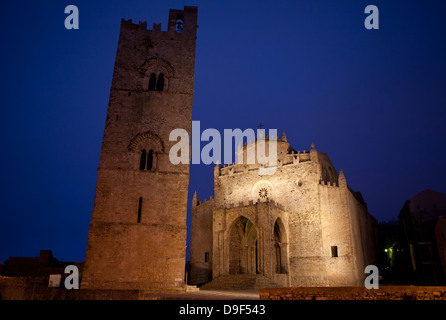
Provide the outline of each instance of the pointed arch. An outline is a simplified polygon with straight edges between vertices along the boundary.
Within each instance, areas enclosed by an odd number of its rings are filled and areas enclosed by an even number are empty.
[[[274,271],[279,274],[288,273],[287,260],[288,262],[287,245],[287,236],[285,226],[282,220],[279,216],[275,221],[273,228],[273,241],[274,263]]]
[[[235,219],[231,226],[229,233],[229,274],[255,274],[258,272],[257,251],[257,231],[255,225],[247,218],[243,216],[240,216]]]

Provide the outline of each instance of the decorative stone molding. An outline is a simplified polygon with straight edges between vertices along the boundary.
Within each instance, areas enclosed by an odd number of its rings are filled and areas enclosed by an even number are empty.
[[[273,199],[273,187],[271,183],[263,180],[258,182],[253,186],[252,191],[252,198],[255,203],[259,200],[261,201],[259,202],[266,202],[272,199]]]
[[[139,68],[139,73],[143,78],[147,73],[148,71],[153,70],[158,70],[162,69],[166,74],[164,75],[172,79],[175,75],[175,71],[171,64],[169,63],[165,60],[160,58],[154,57],[152,57],[145,61]]]
[[[164,152],[164,144],[163,142],[157,135],[150,131],[146,131],[146,132],[139,134],[133,138],[130,142],[128,146],[128,150],[131,151],[136,151],[141,148],[144,143],[148,140],[150,144],[154,147],[154,151],[161,152],[159,151]]]

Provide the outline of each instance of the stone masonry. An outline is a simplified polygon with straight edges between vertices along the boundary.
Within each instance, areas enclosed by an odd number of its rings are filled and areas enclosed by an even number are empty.
[[[161,24],[154,24],[152,30],[147,30],[147,22],[134,23],[122,20],[99,164],[93,211],[89,231],[84,273],[80,289],[129,290],[182,290],[185,284],[184,275],[187,225],[186,225],[189,166],[185,164],[173,165],[169,160],[168,152],[175,142],[168,141],[170,132],[177,128],[185,129],[190,135],[191,131],[197,15],[197,7],[186,7],[182,10],[170,10],[167,31],[161,31]]]
[[[259,175],[259,169],[263,166],[257,162],[248,165],[246,155],[250,149],[256,148],[259,140],[246,144],[243,148],[243,163],[223,166],[217,165],[214,171],[214,188],[215,198],[201,202],[195,194],[192,206],[191,255],[190,284],[202,284],[222,276],[245,274],[250,277],[255,276],[271,279],[268,286],[362,286],[365,278],[365,266],[376,263],[377,220],[369,213],[361,195],[349,188],[342,170],[338,174],[326,154],[317,151],[313,143],[309,151],[296,151],[291,147],[284,133],[281,140],[277,137],[266,137],[266,150],[273,139],[277,144],[277,160],[275,173],[271,175]]]

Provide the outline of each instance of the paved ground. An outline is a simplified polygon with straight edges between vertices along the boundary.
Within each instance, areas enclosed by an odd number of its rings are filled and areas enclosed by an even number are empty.
[[[144,300],[259,300],[259,291],[237,291],[215,290],[201,290],[199,291],[188,292],[182,293],[162,294],[150,293],[144,293]]]

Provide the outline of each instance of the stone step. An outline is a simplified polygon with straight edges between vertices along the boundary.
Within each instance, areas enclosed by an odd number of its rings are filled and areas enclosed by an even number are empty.
[[[262,287],[280,287],[273,280],[261,275],[223,275],[214,279],[210,282],[200,287],[200,290],[256,290]]]
[[[186,285],[186,292],[198,292],[199,290],[199,288],[197,286],[193,285]]]

